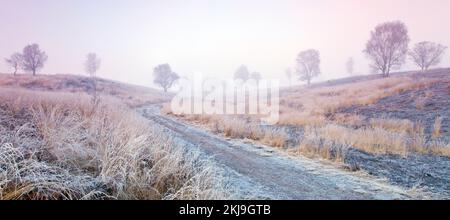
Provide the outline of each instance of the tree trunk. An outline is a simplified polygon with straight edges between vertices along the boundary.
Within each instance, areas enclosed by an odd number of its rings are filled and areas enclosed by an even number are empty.
[[[165,90],[163,91],[167,93],[168,88],[166,87],[162,88]]]
[[[36,70],[34,68],[33,72],[33,76],[37,75],[36,74]]]
[[[382,70],[382,77],[386,77],[386,67],[383,67]]]

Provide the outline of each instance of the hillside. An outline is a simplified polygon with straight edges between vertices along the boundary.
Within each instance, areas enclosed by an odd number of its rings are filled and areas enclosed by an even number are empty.
[[[0,74],[0,87],[5,88],[23,88],[29,90],[77,93],[92,93],[94,86],[93,80],[88,77],[76,75],[61,74],[55,75],[38,75],[33,77],[28,74],[21,74],[14,76],[10,74]],[[120,99],[131,106],[138,106],[148,104],[164,102],[170,100],[170,95],[158,90],[146,87],[136,85],[132,85],[105,79],[97,78],[97,91],[101,94],[115,97]]]

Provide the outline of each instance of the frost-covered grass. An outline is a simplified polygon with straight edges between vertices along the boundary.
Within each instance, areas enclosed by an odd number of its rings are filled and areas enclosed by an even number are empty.
[[[427,154],[431,154],[450,157],[450,144],[439,140],[426,140],[423,130],[420,126],[414,126],[415,131],[407,132],[403,130],[395,131],[384,128],[377,127],[377,124],[371,127],[367,127],[356,129],[334,124],[329,124],[325,126],[315,127],[306,127],[303,138],[298,148],[291,150],[304,154],[312,156],[320,156],[324,158],[342,161],[345,159],[345,153],[348,148],[355,148],[368,153],[375,154],[392,154],[406,156],[411,153]],[[395,126],[396,129],[402,126]]]
[[[94,104],[88,95],[80,93],[40,92],[14,88],[8,89],[0,88],[0,199],[222,199],[227,198],[219,172],[209,160],[201,158],[198,152],[188,150],[172,142],[171,138],[162,132],[160,128],[152,125],[120,101],[110,97],[101,97],[99,104]]]
[[[327,116],[338,113],[339,109],[355,106],[366,106],[372,104],[385,97],[396,95],[409,90],[420,89],[428,87],[439,81],[439,79],[429,78],[419,78],[411,76],[393,76],[389,78],[382,78],[350,83],[341,85],[314,87],[316,88],[302,87],[295,87],[282,91],[281,104],[280,124],[287,125],[297,125],[306,126],[327,124]]]

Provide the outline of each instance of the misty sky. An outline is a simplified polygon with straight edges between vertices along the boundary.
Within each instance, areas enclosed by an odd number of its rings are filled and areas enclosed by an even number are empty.
[[[99,72],[101,77],[144,85],[151,85],[153,67],[161,63],[169,63],[175,71],[183,75],[198,71],[213,77],[227,77],[232,75],[239,65],[246,64],[250,70],[260,72],[266,77],[284,77],[285,68],[294,66],[295,57],[301,50],[316,48],[321,52],[322,62],[322,80],[339,77],[346,73],[345,62],[350,56],[355,58],[355,71],[361,73],[369,73],[368,63],[362,51],[372,29],[381,22],[396,20],[401,20],[408,26],[412,44],[425,40],[434,41],[450,47],[450,29],[448,25],[450,18],[450,0],[444,0],[252,0],[157,0],[0,0],[0,57],[4,58],[17,51],[21,51],[26,44],[37,43],[47,52],[49,59],[41,73],[67,73],[84,74],[83,63],[87,52],[96,52],[102,59],[102,66]],[[447,52],[440,67],[450,67],[450,51]],[[0,61],[0,72],[7,72],[11,71],[4,63]],[[415,67],[409,64],[402,69],[410,69]]]

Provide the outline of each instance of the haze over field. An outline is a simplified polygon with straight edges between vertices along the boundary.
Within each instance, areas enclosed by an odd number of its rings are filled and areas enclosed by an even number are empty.
[[[450,0],[317,0],[222,0],[129,0],[0,0],[0,200],[340,200],[381,200],[450,199],[450,30],[445,26],[450,19]],[[236,205],[228,207],[239,216],[258,216],[259,205]],[[196,209],[206,209],[208,217],[222,214],[205,203]],[[188,207],[196,208],[184,202],[176,216],[187,214]]]
[[[418,0],[374,1],[344,0],[340,1],[326,0],[313,1],[305,0],[257,1],[252,0],[246,1],[150,1],[144,0],[122,1],[100,0],[95,1],[79,0],[68,1],[46,0],[35,1],[19,0],[2,0],[0,8],[0,58],[7,57],[14,52],[20,52],[27,43],[38,43],[47,52],[49,59],[41,73],[83,73],[83,62],[87,52],[97,52],[102,59],[102,66],[98,76],[143,85],[151,85],[153,67],[161,63],[170,63],[173,69],[182,76],[195,71],[200,71],[211,76],[231,76],[240,64],[245,64],[253,71],[261,72],[264,77],[284,76],[286,68],[294,66],[295,58],[300,51],[311,48],[319,49],[321,56],[323,73],[318,80],[336,78],[345,73],[345,63],[349,57],[354,57],[356,73],[369,73],[368,62],[362,52],[372,29],[378,24],[386,21],[401,20],[408,26],[411,39],[410,46],[420,41],[427,40],[450,46],[450,29],[444,27],[445,22],[450,20],[450,0]],[[446,53],[440,66],[450,66],[450,53]],[[4,62],[0,62],[0,72],[11,72]],[[415,69],[410,61],[402,70]]]

